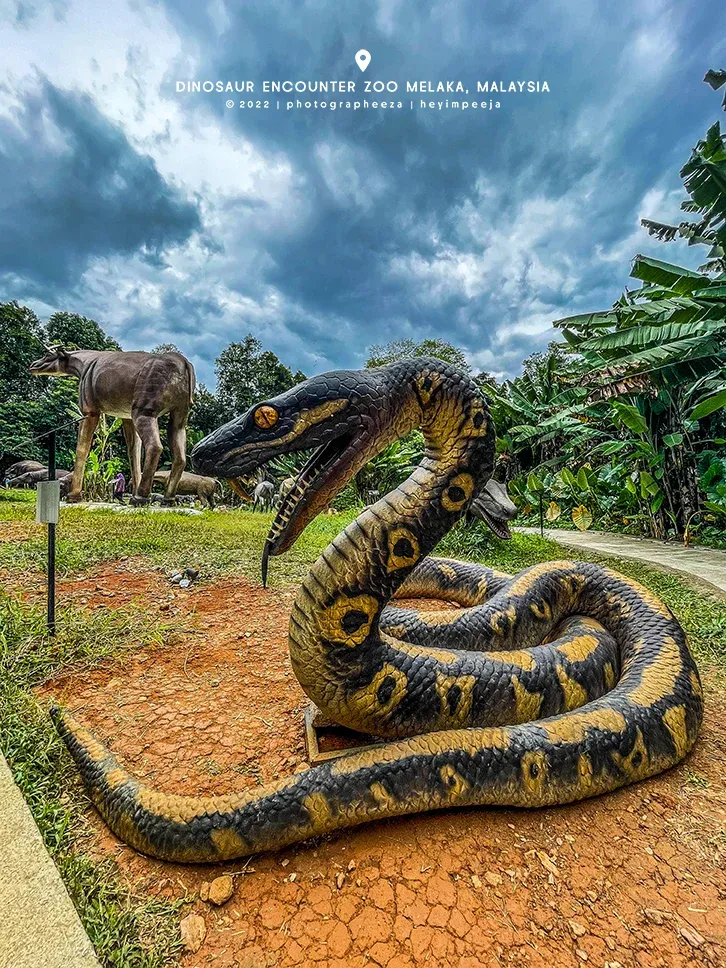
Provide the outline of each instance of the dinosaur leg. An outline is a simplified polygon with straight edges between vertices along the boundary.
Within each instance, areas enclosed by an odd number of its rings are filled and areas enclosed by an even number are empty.
[[[179,481],[186,465],[186,424],[187,414],[176,411],[170,413],[168,436],[172,459],[171,469],[165,491],[164,499],[169,502],[174,499]]]
[[[157,469],[162,452],[162,445],[159,433],[158,420],[156,416],[141,414],[134,414],[133,419],[134,427],[140,438],[144,449],[144,457],[143,468],[139,485],[133,496],[134,503],[148,503],[153,481],[153,476]]]
[[[67,496],[68,503],[76,503],[82,499],[82,490],[86,463],[92,443],[94,433],[99,420],[99,414],[86,415],[79,425],[74,465],[70,491]]]
[[[133,421],[125,418],[122,422],[123,431],[126,443],[131,473],[132,494],[136,494],[138,489],[141,477],[141,441],[134,427]]]

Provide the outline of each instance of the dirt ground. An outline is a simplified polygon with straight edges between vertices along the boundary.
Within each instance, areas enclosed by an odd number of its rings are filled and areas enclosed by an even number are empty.
[[[94,851],[114,855],[126,877],[141,890],[190,901],[182,913],[202,915],[207,933],[199,950],[182,955],[184,968],[260,968],[315,964],[323,968],[435,966],[604,966],[619,968],[726,964],[726,698],[705,675],[706,715],[702,736],[690,760],[668,774],[600,799],[543,811],[469,810],[412,817],[362,828],[272,854],[216,867],[173,865],[144,858],[117,841],[89,808]],[[59,676],[43,690],[65,703],[110,745],[134,774],[165,791],[197,795],[223,793],[288,775],[305,762],[303,715],[307,702],[292,673],[285,642],[292,591],[263,590],[241,579],[226,579],[175,590],[162,573],[145,571],[141,562],[131,560],[100,568],[81,579],[60,583],[59,596],[88,608],[117,607],[132,601],[188,628],[168,646],[143,648],[84,673]],[[220,908],[198,899],[204,885],[222,873],[233,874],[233,897]]]

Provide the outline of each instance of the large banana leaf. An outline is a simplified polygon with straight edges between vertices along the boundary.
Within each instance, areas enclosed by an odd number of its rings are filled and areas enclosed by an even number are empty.
[[[639,254],[635,256],[631,268],[631,276],[642,281],[656,284],[667,288],[676,293],[690,293],[697,289],[701,288],[709,281],[702,274],[685,268],[648,257]]]

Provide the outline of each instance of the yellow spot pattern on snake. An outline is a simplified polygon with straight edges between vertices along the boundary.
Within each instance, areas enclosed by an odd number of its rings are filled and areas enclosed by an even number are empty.
[[[571,662],[578,662],[587,659],[594,652],[598,645],[598,641],[596,637],[592,635],[581,635],[572,639],[572,640],[557,647],[557,651]]]
[[[640,598],[655,612],[665,618],[672,619],[672,614],[670,610],[655,594],[633,579],[607,569],[605,569],[611,576],[626,584],[635,591]]]
[[[591,729],[614,733],[622,733],[627,725],[624,716],[615,710],[606,708],[587,712],[573,712],[538,724],[544,731],[551,742],[556,743],[580,743],[585,739]]]
[[[700,679],[697,673],[691,670],[690,677],[691,687],[694,695],[699,698],[703,698],[703,691]]]
[[[630,701],[640,706],[649,707],[662,698],[674,692],[677,678],[683,668],[679,649],[677,643],[670,637],[665,637],[658,658],[642,671],[640,684],[627,694]]]
[[[399,761],[407,756],[430,756],[457,751],[473,756],[482,749],[492,749],[507,750],[510,744],[510,730],[506,727],[491,727],[478,729],[442,730],[413,737],[402,741],[388,743],[380,747],[346,755],[334,761],[330,771],[334,775],[347,775],[365,767],[382,766]]]
[[[630,780],[635,780],[640,778],[647,773],[649,765],[649,761],[641,730],[637,728],[636,735],[636,739],[630,752],[624,755],[620,754],[617,750],[611,752],[612,759]]]
[[[120,768],[114,768],[105,775],[105,782],[110,789],[115,789],[124,784],[129,778],[125,771]]]
[[[232,829],[222,829],[211,830],[210,837],[221,859],[237,857],[247,852],[247,846],[241,837]]]
[[[351,648],[361,644],[368,636],[372,622],[380,609],[380,602],[374,596],[363,594],[350,597],[341,596],[317,615],[318,625],[321,636],[329,641],[343,644]]]
[[[529,605],[530,611],[538,620],[550,620],[552,616],[551,606],[545,601],[538,602],[534,602]]]
[[[557,665],[556,670],[558,679],[562,688],[566,710],[569,711],[583,706],[588,700],[588,696],[586,690],[577,682],[568,675],[564,667]]]
[[[381,632],[381,637],[382,641],[392,648],[409,656],[415,658],[428,656],[446,664],[450,664],[454,662],[459,658],[455,653],[442,649],[409,643],[392,635]],[[392,628],[391,631],[404,636],[406,630],[403,628],[398,631]]]
[[[515,674],[511,679],[513,688],[516,706],[515,719],[516,723],[524,723],[529,722],[538,718],[540,711],[542,700],[541,694],[531,692],[524,687],[520,682],[518,677]]]
[[[303,805],[308,813],[310,821],[310,827],[312,832],[323,832],[326,828],[328,822],[332,815],[331,807],[326,797],[320,792],[314,792],[303,799]]]
[[[536,661],[532,652],[524,650],[505,650],[488,653],[488,658],[493,662],[508,665],[518,666],[521,670],[531,671],[536,668]]]
[[[443,609],[435,611],[423,611],[419,612],[419,619],[427,625],[434,626],[436,625],[449,624],[457,618],[457,611],[450,609]]]
[[[557,561],[559,562],[545,562],[534,566],[529,569],[512,582],[508,593],[513,597],[521,596],[530,591],[536,581],[541,577],[549,574],[557,569],[571,568],[572,564],[569,562]]]
[[[383,711],[387,713],[394,709],[403,698],[406,692],[407,684],[406,673],[387,662],[375,675],[369,684],[355,691],[350,697],[350,703],[363,716],[368,715],[373,711]]]
[[[543,795],[548,784],[548,765],[546,753],[542,750],[533,750],[524,754],[521,759],[521,767],[522,785],[524,793],[522,802],[526,805],[535,805],[541,802]]]
[[[414,565],[420,557],[420,549],[418,537],[407,528],[399,527],[390,531],[388,535],[388,549],[387,568],[389,572]]]
[[[440,712],[438,722],[438,728],[455,728],[467,724],[470,716],[475,677],[470,675],[452,676],[437,672],[436,677],[436,690],[440,699]]]
[[[446,510],[454,512],[460,510],[471,497],[474,491],[474,481],[472,476],[466,472],[453,477],[443,491],[441,499],[441,503]]]
[[[582,752],[578,758],[578,765],[579,787],[584,793],[592,789],[594,779],[592,763],[588,755]]]
[[[493,631],[498,635],[505,636],[505,625],[509,627],[506,631],[511,631],[511,628],[517,617],[517,612],[514,605],[510,605],[507,609],[499,612],[495,612],[490,618],[490,625]]]
[[[396,803],[395,799],[385,788],[381,782],[375,782],[370,785],[369,790],[375,801],[377,806],[385,809],[393,807]]]
[[[465,795],[470,788],[470,784],[460,775],[452,765],[446,764],[440,769],[440,775],[444,786],[446,799],[452,801],[456,801]]]
[[[605,684],[608,690],[614,689],[615,681],[615,675],[613,667],[610,662],[606,662],[603,667],[603,673]]]
[[[663,719],[668,730],[672,738],[679,758],[683,757],[690,747],[690,742],[686,725],[686,711],[684,705],[677,705],[669,708],[664,714]]]

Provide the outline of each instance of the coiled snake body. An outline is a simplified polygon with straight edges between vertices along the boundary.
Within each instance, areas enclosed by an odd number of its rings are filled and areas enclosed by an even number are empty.
[[[55,708],[52,714],[97,807],[115,833],[136,849],[161,858],[184,862],[230,859],[376,819],[446,807],[486,805],[529,807],[564,803],[610,791],[666,769],[684,757],[696,739],[702,716],[702,687],[682,629],[667,607],[639,584],[593,563],[547,562],[511,578],[480,566],[426,557],[484,488],[493,466],[494,434],[486,404],[474,382],[438,360],[410,360],[381,369],[324,373],[251,410],[198,443],[192,457],[199,472],[232,479],[244,478],[280,453],[316,448],[276,515],[263,555],[263,574],[269,555],[282,554],[349,479],[387,444],[420,426],[426,439],[425,457],[406,482],[369,508],[336,537],[313,566],[293,605],[289,637],[292,665],[302,687],[328,717],[354,729],[393,740],[378,747],[349,754],[286,779],[229,796],[196,799],[154,791],[127,774],[113,755],[71,716]],[[395,595],[451,599],[465,608],[428,614],[388,606]]]

